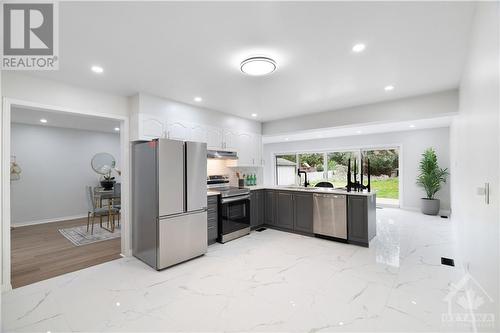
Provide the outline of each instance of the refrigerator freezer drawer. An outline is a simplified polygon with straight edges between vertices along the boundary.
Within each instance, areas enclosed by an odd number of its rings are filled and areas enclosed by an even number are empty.
[[[202,255],[207,252],[207,211],[203,211],[195,213],[190,213],[163,219],[159,220],[159,224],[157,269],[162,269]]]

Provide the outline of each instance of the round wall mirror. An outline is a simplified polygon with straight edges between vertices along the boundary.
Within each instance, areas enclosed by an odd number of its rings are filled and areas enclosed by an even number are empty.
[[[97,173],[102,175],[106,175],[110,173],[115,167],[116,165],[116,161],[114,157],[110,154],[108,153],[102,152],[94,155],[91,161],[91,165],[93,170]]]

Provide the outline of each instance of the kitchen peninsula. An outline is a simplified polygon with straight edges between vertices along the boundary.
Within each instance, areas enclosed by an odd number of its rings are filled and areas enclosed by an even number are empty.
[[[343,189],[291,186],[249,186],[250,192],[250,224],[252,229],[258,229],[264,227],[311,236],[316,236],[357,245],[368,247],[370,242],[376,235],[376,192],[349,192]],[[209,192],[210,196],[218,193]]]

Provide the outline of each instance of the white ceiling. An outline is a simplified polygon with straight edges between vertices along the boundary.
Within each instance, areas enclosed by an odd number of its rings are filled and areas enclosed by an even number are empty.
[[[16,123],[54,127],[55,127],[102,132],[113,133],[117,133],[114,129],[120,126],[120,122],[113,119],[73,114],[69,114],[66,112],[59,112],[28,108],[12,107],[11,122]],[[40,119],[46,119],[47,123],[44,124],[40,122]]]
[[[403,121],[378,123],[355,126],[343,126],[313,130],[300,131],[296,132],[277,135],[264,135],[262,139],[264,144],[271,143],[287,142],[298,141],[350,136],[365,135],[394,132],[412,131],[433,128],[449,127],[454,116],[444,116],[426,119],[422,119],[411,121]]]
[[[203,98],[201,106],[249,118],[252,113],[258,113],[258,120],[263,121],[449,89],[458,86],[466,53],[469,30],[475,4],[464,2],[201,2],[106,2],[60,2],[60,70],[39,72],[32,74],[123,95],[131,95],[141,91],[191,104],[195,95]],[[275,59],[279,67],[273,74],[263,77],[249,77],[239,72],[239,63],[248,56],[265,55]],[[357,42],[366,43],[366,51],[355,55],[350,49]],[[92,65],[102,65],[105,73],[98,75],[89,71]],[[395,85],[395,90],[388,93],[383,88],[387,85]]]

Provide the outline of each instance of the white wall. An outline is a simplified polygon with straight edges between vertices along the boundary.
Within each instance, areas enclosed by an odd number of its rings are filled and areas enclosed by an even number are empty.
[[[127,97],[103,93],[98,91],[91,90],[55,81],[39,78],[14,71],[3,71],[2,80],[2,95],[5,97],[54,106],[81,111],[90,111],[95,113],[112,114],[128,117],[128,101]]]
[[[91,169],[90,162],[92,157],[99,152],[110,152],[117,161],[117,168],[120,168],[120,138],[117,134],[51,127],[20,124],[12,124],[11,139],[11,154],[16,156],[16,160],[22,169],[20,180],[11,182],[11,217],[12,225],[80,216],[86,216],[87,208],[84,189],[85,185],[98,186],[98,175]]]
[[[447,91],[377,103],[370,104],[335,110],[311,114],[263,123],[263,134],[268,135],[282,133],[325,128],[354,125],[358,126],[364,124],[395,122],[446,116],[447,115],[456,114],[458,110],[458,90]]]
[[[225,113],[217,111],[182,103],[142,93],[141,93],[131,98],[132,109],[138,108],[135,112],[143,113],[158,117],[162,119],[178,121],[218,127],[228,128],[255,133],[261,133],[261,123],[256,121],[235,116]]]
[[[420,209],[420,198],[426,196],[422,189],[415,184],[421,155],[426,148],[433,147],[437,152],[439,163],[442,168],[449,168],[449,128],[437,128],[435,129],[419,130],[369,135],[362,135],[301,141],[265,144],[264,149],[265,168],[264,173],[264,181],[266,185],[274,184],[275,175],[273,157],[277,153],[289,153],[305,151],[316,151],[337,150],[367,147],[380,147],[401,145],[400,158],[402,162],[401,179],[403,186],[403,195],[400,199],[402,208],[413,209]],[[449,181],[436,196],[441,199],[441,207],[443,211],[448,211],[450,207]]]
[[[499,117],[500,104],[499,99],[500,88],[499,77],[499,2],[490,3],[478,3],[469,46],[469,53],[460,88],[460,102],[459,115],[451,125],[452,197],[453,221],[459,222],[461,233],[461,248],[465,267],[494,300],[493,304],[481,294],[486,303],[476,310],[482,313],[496,312],[496,332],[500,328],[499,297],[499,241],[500,191],[499,174],[500,170]],[[484,195],[478,195],[478,190],[486,183],[490,183],[490,205],[485,204]]]

